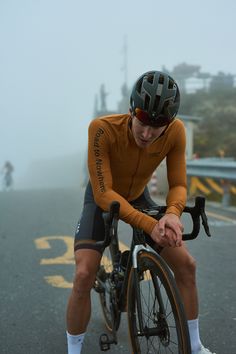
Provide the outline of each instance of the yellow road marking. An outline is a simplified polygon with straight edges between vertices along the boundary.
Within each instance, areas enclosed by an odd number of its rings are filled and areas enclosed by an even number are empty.
[[[37,249],[52,249],[51,241],[59,240],[65,243],[66,248],[66,252],[61,256],[56,257],[52,258],[42,258],[40,262],[41,265],[47,265],[70,264],[74,264],[73,248],[74,242],[74,238],[70,236],[54,236],[46,236],[35,239],[35,244]],[[53,275],[51,276],[45,276],[44,278],[47,283],[54,287],[63,288],[72,288],[73,284],[72,282],[68,282],[62,275]],[[129,249],[124,243],[120,242],[120,249],[122,252]],[[103,257],[103,264],[109,263],[111,261],[107,257]]]
[[[73,284],[72,282],[69,282],[65,280],[63,276],[59,275],[56,275],[52,276],[45,276],[44,278],[48,284],[49,284],[54,287],[63,288],[72,288]]]
[[[64,242],[66,246],[66,252],[61,256],[53,258],[46,258],[41,259],[40,264],[44,265],[61,264],[74,264],[73,248],[74,244],[74,240],[72,237],[68,236],[44,236],[46,237],[42,237],[35,240],[36,248],[41,249],[49,249],[51,248],[50,241],[55,240],[59,240]]]

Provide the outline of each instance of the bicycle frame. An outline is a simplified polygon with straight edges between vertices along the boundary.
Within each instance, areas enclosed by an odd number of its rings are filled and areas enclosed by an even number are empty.
[[[127,290],[130,272],[132,266],[134,269],[134,280],[136,292],[138,309],[141,309],[140,291],[138,277],[137,260],[138,254],[142,251],[147,251],[152,253],[159,257],[161,256],[145,242],[145,235],[143,231],[133,227],[133,235],[126,267],[124,273],[121,289],[119,289],[117,304],[118,311],[121,313],[126,311],[127,297]],[[119,246],[117,231],[117,226],[119,214],[119,206],[117,202],[114,202],[109,213],[104,213],[105,228],[106,236],[104,242],[98,242],[103,249],[109,246],[112,259],[114,279],[120,271],[121,252]],[[200,229],[200,217],[206,233],[210,237],[209,227],[208,226],[204,208],[205,206],[205,200],[202,196],[195,199],[195,207],[185,207],[184,212],[191,214],[193,225],[192,233],[183,235],[183,239],[187,240],[196,238]],[[102,350],[108,350],[113,343],[117,344],[116,325],[114,322],[114,318],[112,318],[112,332],[113,338],[109,339],[107,335],[103,334],[100,338],[100,345],[103,345],[107,348]],[[148,333],[146,333],[143,327],[143,322],[141,310],[138,313],[138,319],[140,327],[140,335],[154,336],[159,334],[159,328],[150,328]],[[167,207],[157,207],[150,210],[150,211],[142,209],[142,211],[158,219],[165,211]],[[161,313],[165,314],[165,312],[158,289],[158,282],[154,285],[157,290],[157,295],[160,300]],[[114,282],[115,289],[117,290],[117,284]],[[104,283],[97,278],[97,282]]]
[[[140,236],[142,236],[137,234],[141,232],[135,228],[133,228],[133,236],[131,246],[129,251],[129,255],[126,268],[124,274],[124,279],[122,283],[122,287],[119,296],[118,303],[118,307],[122,313],[123,311],[124,313],[126,306],[126,292],[128,283],[129,275],[131,267],[132,267],[137,270],[137,256],[140,251],[144,250],[155,253],[156,255],[156,252],[147,247],[143,241],[143,244],[140,240]],[[119,271],[119,263],[115,263],[114,266],[114,271]],[[119,247],[118,240],[117,238],[116,248],[118,251],[120,256],[121,253]],[[143,240],[144,236],[142,234]]]

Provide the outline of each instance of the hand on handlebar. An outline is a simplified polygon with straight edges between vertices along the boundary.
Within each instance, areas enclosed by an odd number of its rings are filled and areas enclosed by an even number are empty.
[[[159,221],[156,225],[152,231],[150,236],[151,236],[154,241],[159,245],[163,247],[178,247],[182,246],[183,242],[182,240],[183,226],[178,216],[174,214],[165,214]]]

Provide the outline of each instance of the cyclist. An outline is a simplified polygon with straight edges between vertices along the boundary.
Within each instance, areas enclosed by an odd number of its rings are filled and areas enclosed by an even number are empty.
[[[3,177],[3,190],[10,190],[12,188],[13,182],[12,174],[14,170],[14,168],[10,161],[6,161],[3,167],[1,173],[2,171]]]
[[[180,216],[184,208],[186,200],[186,173],[185,150],[186,141],[184,124],[176,117],[180,102],[180,95],[177,83],[168,74],[157,71],[149,71],[139,77],[133,87],[130,99],[130,109],[128,114],[119,114],[101,117],[92,121],[89,127],[88,156],[88,166],[90,179],[85,192],[83,211],[75,235],[75,257],[76,269],[73,287],[69,300],[67,310],[67,338],[69,354],[80,354],[91,311],[91,305],[90,292],[92,288],[102,255],[96,247],[95,242],[104,238],[104,225],[102,215],[103,210],[108,210],[111,202],[115,200],[120,202],[120,218],[127,223],[141,228],[150,236],[147,241],[153,247],[163,248],[161,254],[173,271],[183,300],[188,320],[192,351],[195,354],[206,354],[212,353],[202,345],[199,335],[198,316],[198,301],[195,274],[196,268],[195,261],[188,251],[182,239],[183,227],[180,220]],[[164,158],[166,158],[169,189],[166,201],[167,205],[166,213],[159,222],[150,216],[144,214],[133,208],[132,203],[142,200],[148,204],[152,203],[146,186],[156,168]]]

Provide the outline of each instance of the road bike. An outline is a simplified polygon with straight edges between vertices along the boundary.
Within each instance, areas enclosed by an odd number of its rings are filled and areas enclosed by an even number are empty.
[[[2,180],[2,187],[3,191],[7,191],[12,189],[13,185],[13,179],[11,174],[9,173],[7,173],[3,175]]]
[[[145,242],[147,236],[143,230],[133,227],[133,234],[130,249],[121,252],[118,239],[119,202],[112,202],[109,212],[104,213],[105,231],[105,240],[97,243],[104,251],[100,267],[97,273],[94,288],[99,295],[106,326],[111,335],[105,333],[100,336],[100,347],[103,352],[109,350],[112,344],[117,344],[117,333],[120,324],[122,312],[127,312],[129,335],[133,354],[147,354],[168,353],[191,354],[191,348],[187,322],[182,301],[172,272],[160,254],[160,250],[156,251]],[[205,211],[205,197],[196,197],[194,206],[186,206],[183,212],[191,215],[192,225],[192,232],[183,235],[183,240],[190,240],[196,238],[200,230],[200,220],[206,233],[210,237],[210,232]],[[147,208],[135,206],[142,212],[159,220],[164,214],[167,206],[158,206]]]

